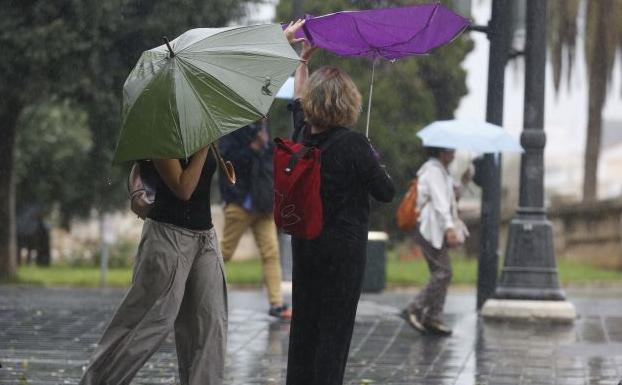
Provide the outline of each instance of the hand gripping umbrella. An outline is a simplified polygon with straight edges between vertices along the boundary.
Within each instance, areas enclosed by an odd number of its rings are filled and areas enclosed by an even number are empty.
[[[284,36],[280,26],[275,24],[244,27],[204,28],[189,30],[171,42],[144,52],[124,84],[122,127],[114,158],[115,162],[140,159],[186,158],[228,133],[265,117],[277,92],[297,66],[299,58]]]
[[[377,59],[381,57],[393,61],[407,56],[427,54],[436,48],[452,41],[471,24],[468,20],[456,14],[439,3],[392,8],[339,12],[316,17],[308,16],[302,30],[298,31],[297,36],[306,38],[311,44],[344,56],[360,56],[369,57],[373,61],[370,91],[368,105],[366,134],[368,134],[375,65]]]

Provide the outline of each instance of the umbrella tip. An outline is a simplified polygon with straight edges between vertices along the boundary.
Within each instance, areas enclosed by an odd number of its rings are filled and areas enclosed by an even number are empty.
[[[166,36],[163,36],[162,38],[168,49],[170,53],[170,58],[172,58],[176,55],[175,54],[172,49],[169,43],[169,41]]]

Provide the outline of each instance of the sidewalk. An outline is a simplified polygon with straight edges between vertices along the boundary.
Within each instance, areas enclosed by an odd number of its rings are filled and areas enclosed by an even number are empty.
[[[396,385],[417,384],[427,385],[582,384],[599,384],[616,385],[622,378],[622,297],[619,292],[606,294],[596,290],[570,294],[569,298],[575,305],[580,317],[573,325],[485,322],[479,319],[474,311],[474,292],[455,291],[450,294],[446,307],[448,323],[454,327],[454,335],[449,338],[423,336],[414,331],[396,315],[409,300],[414,292],[392,292],[376,295],[364,295],[359,307],[345,383],[358,385],[369,379],[370,384]],[[76,384],[97,340],[124,292],[119,290],[54,289],[0,286],[0,385]],[[264,294],[259,291],[231,290],[230,295],[230,322],[226,385],[253,385],[284,384],[289,324],[274,321],[268,316]],[[132,384],[177,384],[175,349],[171,336],[139,373]]]

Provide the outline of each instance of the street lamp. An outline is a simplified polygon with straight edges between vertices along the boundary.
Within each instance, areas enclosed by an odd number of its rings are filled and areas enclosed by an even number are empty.
[[[501,206],[500,202],[501,188],[501,156],[493,154],[486,154],[478,164],[478,172],[482,177],[481,217],[480,222],[480,253],[478,263],[477,298],[477,309],[481,308],[486,300],[493,295],[497,284],[498,264],[498,244]],[[490,42],[487,94],[486,121],[501,126],[503,125],[504,88],[505,68],[509,58],[511,35],[511,0],[493,0],[491,19],[487,26],[472,26],[471,31],[486,32]]]
[[[553,239],[553,225],[547,220],[544,205],[544,149],[546,141],[546,135],[544,131],[544,102],[546,55],[547,0],[527,0],[526,40],[525,45],[525,75],[524,128],[521,138],[521,142],[525,150],[521,161],[519,209],[510,224],[508,244],[500,283],[495,292],[495,300],[487,301],[482,311],[484,317],[499,318],[524,318],[538,317],[561,320],[572,320],[576,315],[574,307],[566,301],[558,280]]]

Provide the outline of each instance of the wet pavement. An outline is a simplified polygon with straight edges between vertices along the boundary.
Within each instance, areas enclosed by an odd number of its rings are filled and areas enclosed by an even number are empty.
[[[415,292],[389,292],[382,294],[364,294],[360,303],[346,375],[345,384],[423,385],[586,384],[616,385],[622,378],[622,292],[616,291],[605,294],[597,290],[569,294],[580,316],[574,324],[492,322],[479,319],[474,310],[474,293],[461,291],[450,293],[446,307],[446,320],[454,329],[454,335],[449,338],[420,335],[403,322],[397,314]],[[0,385],[76,384],[102,331],[123,294],[123,290],[52,289],[0,286]],[[275,321],[267,315],[265,295],[259,291],[231,290],[230,295],[230,325],[226,385],[253,385],[284,384],[289,324]],[[177,384],[176,359],[173,340],[171,335],[161,348],[140,371],[132,384]]]

